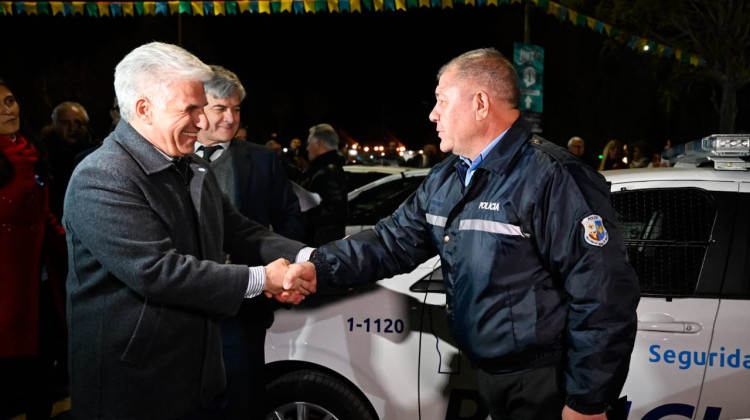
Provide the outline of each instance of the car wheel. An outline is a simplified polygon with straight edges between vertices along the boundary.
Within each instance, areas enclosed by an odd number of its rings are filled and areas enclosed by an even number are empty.
[[[303,370],[284,374],[268,384],[266,395],[266,420],[346,420],[350,419],[377,420],[377,416],[371,412],[366,401],[341,381],[325,373],[309,370]]]

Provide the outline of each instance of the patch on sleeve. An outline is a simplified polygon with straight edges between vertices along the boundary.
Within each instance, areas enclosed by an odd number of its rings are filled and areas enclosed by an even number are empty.
[[[587,243],[596,246],[604,246],[609,240],[608,234],[604,227],[602,218],[597,215],[590,215],[582,220],[582,223],[585,229],[584,236]]]

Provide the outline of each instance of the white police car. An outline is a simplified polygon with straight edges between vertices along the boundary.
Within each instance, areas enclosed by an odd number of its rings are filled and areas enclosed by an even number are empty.
[[[638,272],[642,295],[638,310],[639,328],[629,376],[622,394],[628,396],[629,420],[724,420],[750,417],[750,336],[745,329],[750,316],[750,260],[747,249],[750,238],[750,176],[748,158],[750,148],[748,136],[725,136],[717,135],[672,150],[665,155],[676,167],[609,171],[604,174],[611,183],[612,200],[624,232],[631,262]],[[488,418],[486,409],[479,403],[475,387],[475,370],[456,347],[446,328],[443,308],[445,300],[437,256],[410,273],[386,279],[339,296],[324,291],[295,308],[277,310],[275,322],[267,334],[266,355],[269,371],[268,419],[408,420],[463,419],[482,420]],[[350,228],[357,230],[369,224],[364,217]],[[404,193],[406,174],[394,190]]]
[[[747,331],[750,314],[750,258],[748,254],[750,202],[750,164],[746,161],[750,151],[750,136],[714,135],[667,151],[663,156],[676,166],[671,168],[617,170],[604,174],[611,183],[612,201],[625,232],[630,260],[638,273],[642,296],[638,309],[638,332],[629,375],[623,393],[630,403],[629,420],[678,419],[718,420],[750,417],[750,335]]]

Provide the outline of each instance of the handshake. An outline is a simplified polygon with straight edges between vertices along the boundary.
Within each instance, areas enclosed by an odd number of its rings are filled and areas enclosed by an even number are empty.
[[[317,277],[315,268],[313,264],[309,262],[296,263],[292,264],[284,258],[280,258],[265,266],[266,280],[265,286],[263,291],[266,296],[270,298],[272,297],[282,303],[299,304],[307,296],[315,292],[317,287]]]

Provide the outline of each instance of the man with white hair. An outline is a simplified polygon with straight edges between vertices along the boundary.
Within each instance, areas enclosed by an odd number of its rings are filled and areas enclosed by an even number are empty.
[[[72,414],[77,419],[180,419],[221,420],[224,415],[226,379],[222,357],[221,320],[235,316],[243,301],[263,293],[284,302],[297,303],[315,289],[315,281],[304,282],[292,276],[290,261],[307,261],[310,251],[302,243],[282,237],[239,213],[220,189],[216,176],[205,161],[190,158],[200,130],[209,128],[204,109],[207,101],[203,83],[212,78],[212,69],[182,47],[152,41],[133,50],[115,67],[115,84],[122,120],[101,146],[75,168],[65,199],[64,225],[71,265],[67,279],[70,383]],[[253,265],[225,264],[227,253]]]

